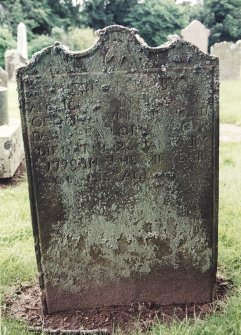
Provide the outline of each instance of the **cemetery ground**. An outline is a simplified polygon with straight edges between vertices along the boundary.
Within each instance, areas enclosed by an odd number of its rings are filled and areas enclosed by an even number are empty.
[[[202,335],[206,334],[235,335],[241,334],[241,268],[240,264],[241,254],[241,204],[240,200],[241,180],[241,138],[232,136],[232,126],[241,134],[241,102],[240,98],[241,81],[228,81],[221,83],[221,121],[229,126],[222,126],[222,131],[229,132],[221,135],[220,150],[220,191],[219,214],[219,252],[218,256],[219,270],[219,275],[224,278],[223,285],[228,287],[228,291],[224,300],[214,302],[211,306],[211,312],[204,318],[200,318],[197,312],[194,318],[185,318],[180,321],[176,317],[170,318],[168,323],[162,323],[162,319],[146,332],[147,334],[174,335]],[[24,335],[31,334],[26,328],[24,324],[18,322],[12,318],[5,316],[6,301],[5,296],[14,290],[16,295],[22,286],[36,281],[37,274],[30,216],[26,174],[21,172],[11,181],[1,182],[0,187],[1,235],[0,243],[1,255],[1,286],[3,318],[2,323],[2,335]],[[9,107],[11,116],[18,117],[17,96],[15,84],[10,83],[9,92]],[[137,334],[139,330],[135,330],[132,334]]]

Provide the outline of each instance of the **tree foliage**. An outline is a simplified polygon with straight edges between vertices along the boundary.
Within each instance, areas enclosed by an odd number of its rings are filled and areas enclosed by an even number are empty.
[[[155,0],[147,0],[143,3],[139,3],[133,8],[131,10],[127,17],[126,21],[129,25],[138,29],[140,34],[145,40],[149,44],[153,46],[159,45],[167,41],[167,35],[170,34],[180,33],[180,30],[186,26],[187,22],[187,16],[184,12],[182,6],[176,5],[174,1],[170,0],[163,1]]]
[[[93,42],[93,38],[91,30],[85,30],[86,35],[83,35],[84,31],[81,27],[89,27],[93,29],[98,29],[113,24],[118,24],[136,28],[147,43],[153,46],[159,45],[165,41],[168,34],[180,33],[180,30],[188,24],[188,20],[196,18],[206,25],[211,31],[210,40],[210,44],[220,41],[234,41],[241,38],[241,0],[204,0],[203,5],[191,6],[186,4],[182,5],[176,5],[174,0],[84,0],[81,2],[70,0],[6,0],[0,2],[0,27],[1,31],[0,44],[0,62],[2,62],[4,53],[6,49],[12,46],[17,33],[17,26],[19,22],[24,22],[27,27],[30,54],[44,46],[51,44],[56,37],[56,31],[62,31],[58,39],[62,40],[72,48],[77,48],[82,47],[78,42],[78,33],[80,35],[79,39],[85,41],[84,45],[88,44],[85,36]]]
[[[16,47],[16,42],[13,36],[9,30],[5,27],[0,27],[0,66],[4,68],[4,58],[5,52],[7,49],[11,49]]]
[[[31,0],[9,0],[2,3],[2,14],[0,17],[0,24],[7,25],[14,35],[16,35],[17,28],[18,22],[23,22],[27,25],[30,39],[32,36],[32,34],[50,34],[53,27],[57,26],[62,27],[67,30],[68,27],[78,25],[80,20],[79,11],[79,6],[81,5],[73,6],[72,0],[43,0],[39,1]]]
[[[151,45],[158,45],[166,41],[166,35],[179,32],[181,28],[183,28],[187,22],[186,16],[185,16],[181,6],[177,6],[173,0],[159,1],[161,0],[147,0],[143,1],[133,0],[84,0],[83,5],[82,17],[85,25],[97,29],[102,28],[108,25],[115,24],[125,25],[134,27],[138,29],[142,37]]]
[[[86,49],[93,45],[96,39],[96,37],[92,29],[88,28],[70,28],[67,32],[62,28],[56,27],[52,29],[51,35],[35,35],[35,38],[31,42],[28,47],[29,56],[31,57],[34,53],[48,46],[53,45],[55,41],[60,41],[63,45],[67,46],[71,50],[81,50]]]
[[[124,25],[126,24],[126,18],[131,9],[137,5],[138,0],[83,0],[83,9],[81,14],[82,18],[82,22],[86,25],[94,29],[99,29],[109,25],[115,24]]]
[[[209,41],[211,45],[217,42],[226,41],[235,41],[241,38],[241,0],[204,0],[203,5],[197,15],[201,22],[207,26],[211,30],[210,39]]]
[[[3,61],[5,50],[13,46],[14,37],[16,40],[17,30],[17,25],[21,22],[25,23],[27,27],[29,53],[30,55],[44,47],[53,43],[54,36],[50,36],[55,27],[60,27],[64,33],[68,31],[70,27],[76,27],[80,25],[80,10],[79,12],[80,5],[75,5],[74,7],[72,0],[43,0],[39,1],[33,0],[7,0],[0,3],[0,29],[2,33],[0,39],[0,64],[3,65]]]

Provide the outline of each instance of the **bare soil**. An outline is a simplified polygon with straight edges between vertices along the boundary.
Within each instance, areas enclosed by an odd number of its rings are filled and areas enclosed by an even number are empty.
[[[176,305],[162,306],[151,302],[139,304],[134,304],[126,306],[115,306],[65,312],[58,313],[51,315],[44,316],[42,312],[40,296],[40,292],[38,284],[21,286],[18,290],[14,290],[6,298],[6,313],[18,319],[26,322],[28,329],[40,333],[43,331],[50,334],[72,334],[95,333],[110,333],[114,330],[120,329],[123,331],[143,330],[142,331],[148,330],[154,323],[161,322],[169,323],[174,319],[194,318],[198,317],[203,318],[212,312],[214,303],[183,305]],[[224,300],[227,292],[231,284],[219,277],[217,280],[217,293],[216,300]]]

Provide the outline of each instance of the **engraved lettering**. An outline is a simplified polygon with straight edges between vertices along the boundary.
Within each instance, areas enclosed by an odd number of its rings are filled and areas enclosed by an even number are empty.
[[[37,117],[36,117],[32,119],[32,125],[36,127],[41,127],[43,124],[43,120],[41,118]]]
[[[202,106],[198,108],[197,113],[198,116],[206,116],[207,114],[207,107],[203,106]]]
[[[56,153],[56,149],[57,151],[58,146],[49,146],[47,147],[39,147],[37,148],[38,156],[42,157],[45,156],[54,156]]]
[[[58,136],[57,132],[45,131],[34,131],[32,134],[32,138],[33,142],[42,142],[51,141],[58,138]]]
[[[161,154],[156,154],[147,162],[150,164],[159,164],[161,161]]]

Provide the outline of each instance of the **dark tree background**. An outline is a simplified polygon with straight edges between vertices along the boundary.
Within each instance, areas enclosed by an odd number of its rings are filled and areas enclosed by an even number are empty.
[[[129,26],[137,28],[139,31],[139,33],[149,45],[153,46],[157,46],[167,41],[167,36],[170,34],[180,34],[180,30],[185,27],[188,23],[188,15],[184,11],[182,6],[178,5],[177,6],[173,0],[160,1],[158,0],[146,0],[144,4],[142,3],[137,4],[135,7],[132,7],[126,18],[126,22]]]
[[[203,6],[199,6],[196,15],[197,18],[211,30],[209,41],[210,45],[212,45],[217,42],[224,41],[235,41],[241,38],[241,0],[204,0]]]
[[[104,0],[83,0],[83,9],[81,13],[82,20],[83,24],[90,27],[94,29],[99,29],[104,27],[108,25],[114,24],[125,25],[127,16],[133,7],[134,9],[138,2],[138,0],[108,0],[110,1]]]
[[[61,26],[66,29],[71,26],[75,26],[80,25],[80,14],[79,9],[80,5],[73,6],[72,0],[66,0],[62,1],[56,0],[43,0],[39,1],[33,0],[7,0],[3,1],[0,1],[1,10],[0,19],[0,25],[8,26],[14,35],[16,35],[18,22],[23,22],[27,25],[29,34],[50,34],[53,27],[57,26]]]
[[[204,0],[202,4],[191,6],[185,3],[177,6],[174,0],[84,0],[80,3],[74,4],[72,0],[0,0],[0,65],[3,65],[4,51],[9,48],[15,47],[16,41],[17,26],[19,22],[24,22],[27,26],[29,49],[35,51],[52,43],[55,37],[56,29],[60,31],[59,36],[66,34],[64,41],[71,39],[73,29],[80,29],[85,27],[89,27],[94,30],[99,29],[112,24],[118,24],[136,28],[138,29],[140,34],[150,46],[156,46],[166,41],[167,34],[180,34],[181,29],[185,27],[192,19],[198,19],[211,30],[210,45],[222,41],[235,41],[241,38],[241,0]],[[75,30],[75,41],[78,32]]]

